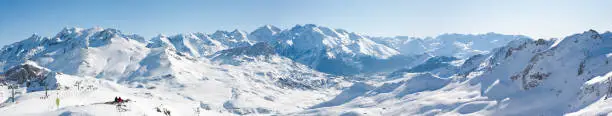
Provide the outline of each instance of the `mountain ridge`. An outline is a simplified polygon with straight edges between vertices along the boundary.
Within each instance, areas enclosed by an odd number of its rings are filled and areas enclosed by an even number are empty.
[[[369,36],[364,36],[353,32],[349,32],[343,29],[334,29],[322,26],[312,24],[298,25],[288,29],[281,29],[271,25],[266,25],[259,28],[250,33],[244,32],[237,29],[233,31],[217,31],[211,34],[199,33],[184,33],[170,36],[166,36],[161,34],[150,39],[145,39],[141,36],[133,34],[123,34],[120,30],[109,28],[106,29],[97,27],[87,29],[79,28],[64,28],[52,38],[35,35],[28,39],[16,43],[31,44],[24,49],[29,52],[23,53],[16,53],[20,51],[13,51],[18,55],[4,55],[4,57],[36,54],[33,47],[43,47],[50,45],[62,43],[73,48],[63,50],[63,52],[76,48],[81,48],[98,47],[107,45],[119,38],[129,41],[133,40],[135,44],[146,44],[145,48],[167,47],[176,51],[182,55],[188,55],[195,58],[211,58],[216,53],[223,50],[240,47],[245,47],[254,45],[259,42],[269,42],[277,48],[277,51],[291,54],[279,54],[323,72],[342,75],[352,75],[365,72],[364,67],[370,67],[369,64],[380,62],[400,62],[398,61],[411,62],[416,59],[409,57],[420,55],[418,54],[400,54],[397,48],[392,48],[378,41],[370,40]],[[404,67],[410,67],[408,62],[404,64],[395,64],[390,68],[379,70],[381,71],[388,72],[394,69]],[[6,45],[4,49],[16,49],[21,48],[21,45]],[[351,70],[336,70],[336,65]],[[24,62],[24,60],[12,59],[12,62]],[[326,65],[319,65],[324,64],[331,63],[335,66]],[[12,65],[9,63],[1,63],[4,65]],[[143,49],[141,45],[138,49]]]

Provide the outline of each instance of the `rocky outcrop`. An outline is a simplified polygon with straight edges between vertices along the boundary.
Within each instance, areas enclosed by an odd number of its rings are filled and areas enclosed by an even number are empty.
[[[39,91],[47,89],[57,89],[57,81],[56,77],[57,73],[56,73],[32,63],[26,63],[12,67],[3,74],[4,78],[0,78],[0,84],[4,85],[8,85],[15,84],[21,87],[27,87],[28,92]]]

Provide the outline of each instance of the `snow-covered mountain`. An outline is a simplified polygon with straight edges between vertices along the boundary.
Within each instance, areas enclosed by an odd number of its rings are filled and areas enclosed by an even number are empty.
[[[138,68],[131,63],[144,58],[149,50],[145,48],[144,38],[134,35],[126,35],[115,29],[92,28],[88,29],[74,28],[65,28],[54,37],[51,38],[34,35],[28,39],[4,47],[0,54],[1,59],[0,63],[4,69],[30,61],[34,62],[53,71],[80,76],[99,76],[111,78],[116,78],[124,75],[128,72]]]
[[[436,76],[442,77],[444,78],[449,77],[455,74],[459,71],[459,66],[463,64],[463,60],[454,57],[440,56],[436,56],[434,57],[428,58],[427,61],[413,67],[406,68],[402,69],[400,69],[391,73],[390,73],[389,77],[400,76],[404,74],[405,73],[422,73],[427,72],[432,74]]]
[[[609,79],[612,68],[608,61],[612,60],[612,39],[609,32],[602,34],[592,30],[579,34],[575,34],[559,40],[516,40],[503,47],[494,49],[491,53],[484,55],[476,55],[466,60],[449,82],[440,82],[438,77],[424,77],[420,75],[431,75],[431,72],[397,74],[388,80],[381,83],[366,92],[359,97],[331,106],[309,110],[298,114],[314,114],[337,115],[351,114],[400,115],[560,115],[564,114],[577,115],[601,115],[610,113],[609,107],[605,105],[610,103],[607,99],[612,92]],[[425,89],[418,89],[402,84],[397,84],[399,80],[416,78],[415,77],[428,78],[423,83],[430,83],[434,85],[445,83],[441,86],[432,86]],[[405,94],[408,90],[410,94]]]
[[[195,57],[206,57],[215,53],[222,50],[238,47],[251,46],[254,42],[248,39],[246,33],[238,30],[235,30],[231,32],[223,31],[217,31],[213,34],[195,33],[191,33],[181,34],[169,37],[167,37],[164,35],[159,35],[150,40],[152,41],[146,46],[150,48],[167,47],[172,48],[183,54],[188,55]]]
[[[205,55],[212,48],[249,46],[250,42],[245,42],[237,36],[241,32],[223,33],[219,32],[210,36],[224,37],[225,41],[219,41],[209,38],[203,34],[183,34],[169,37],[161,36],[152,39],[148,42],[134,36],[128,36],[114,29],[93,28],[89,29],[73,28],[67,28],[52,38],[36,36],[3,48],[0,62],[5,70],[1,71],[9,77],[22,72],[14,73],[15,66],[39,66],[43,69],[67,75],[55,78],[59,81],[68,81],[72,85],[77,82],[96,87],[96,90],[68,89],[54,91],[61,94],[60,98],[66,99],[71,98],[68,102],[60,106],[59,114],[72,112],[90,114],[72,106],[84,105],[88,108],[97,109],[101,107],[115,107],[95,104],[105,102],[117,95],[145,101],[134,104],[132,115],[153,114],[162,114],[149,109],[162,104],[174,111],[179,111],[172,114],[191,114],[193,107],[184,108],[185,104],[198,103],[202,105],[203,112],[207,112],[218,115],[237,114],[267,114],[284,113],[301,110],[302,105],[314,104],[332,94],[344,86],[342,78],[318,72],[284,57],[276,57],[264,62],[253,61],[248,63],[237,65],[221,65],[209,62]],[[41,92],[31,91],[18,91],[23,97],[18,101],[39,102],[44,100],[37,97],[27,97],[34,96]],[[21,107],[31,107],[28,103],[16,104],[6,101],[1,107],[7,107],[2,111],[17,110]],[[305,94],[313,96],[301,97],[301,103],[297,103],[291,99],[278,98],[284,96],[301,96]],[[14,112],[8,114],[44,114],[45,111],[35,112]],[[75,92],[99,99],[86,98],[74,94]],[[7,99],[4,92],[9,91],[3,87],[3,100]],[[53,108],[51,106],[37,106],[42,109]],[[24,78],[29,81],[38,82],[32,78]],[[10,77],[2,80],[15,80]]]
[[[494,33],[487,33],[485,34],[479,34],[475,35],[471,34],[446,34],[440,35],[434,38],[428,37],[424,38],[410,37],[405,36],[389,37],[371,37],[373,41],[386,45],[397,50],[402,54],[407,55],[423,54],[425,53],[430,54],[434,56],[443,56],[456,57],[462,59],[467,58],[474,55],[480,54],[484,54],[489,53],[491,49],[504,46],[509,42],[514,40],[521,39],[528,39],[530,38],[525,36],[519,35],[506,35]]]
[[[588,115],[609,112],[607,97],[611,92],[610,79],[612,64],[608,65],[612,57],[612,33],[608,32],[601,34],[592,30],[560,39],[542,40],[532,40],[524,36],[489,33],[481,35],[446,34],[433,38],[417,38],[403,37],[383,38],[371,37],[344,30],[309,24],[282,29],[269,25],[261,27],[250,33],[242,31],[218,31],[211,34],[201,33],[186,33],[169,36],[161,34],[150,39],[136,35],[126,34],[116,29],[92,28],[65,28],[52,38],[34,35],[22,41],[6,46],[0,50],[0,101],[0,114],[19,115],[163,115],[163,111],[171,111],[173,115],[203,114],[208,115],[427,115],[558,115],[565,114]],[[4,85],[18,84],[16,103],[9,101],[9,90]],[[117,106],[110,101],[117,96],[132,100],[123,106]],[[55,97],[63,100],[59,106],[55,106]],[[42,97],[46,88],[51,96]]]
[[[353,75],[363,73],[386,71],[392,71],[402,67],[409,66],[412,62],[424,59],[425,55],[416,55],[406,56],[400,55],[398,51],[382,44],[377,43],[362,35],[344,30],[325,27],[312,24],[299,25],[287,30],[280,30],[273,26],[267,25],[258,29],[251,33],[251,38],[258,38],[259,42],[266,42],[271,49],[263,51],[270,51],[275,54],[289,58],[297,62],[301,63],[319,71],[339,75]],[[260,46],[253,46],[250,48],[237,48],[240,49],[254,49],[246,51],[258,51]]]

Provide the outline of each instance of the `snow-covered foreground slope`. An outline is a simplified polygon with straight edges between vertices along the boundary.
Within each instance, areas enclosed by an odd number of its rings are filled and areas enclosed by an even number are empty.
[[[309,69],[302,65],[282,64],[288,59],[276,59],[279,64],[257,63],[243,64],[239,66],[224,65],[218,66],[194,63],[183,67],[174,67],[175,70],[179,70],[183,73],[174,73],[151,79],[137,79],[127,84],[118,84],[113,81],[104,80],[91,77],[80,77],[60,74],[55,77],[60,85],[59,90],[49,90],[50,97],[43,100],[44,91],[32,92],[26,92],[24,86],[19,91],[16,103],[10,102],[6,96],[10,95],[5,87],[2,87],[2,101],[4,101],[0,106],[0,113],[11,115],[58,115],[69,114],[76,115],[87,114],[98,115],[102,114],[109,115],[164,115],[155,111],[156,106],[172,111],[172,115],[195,115],[195,110],[200,110],[202,115],[242,115],[265,114],[281,114],[299,111],[326,100],[337,94],[339,89],[350,84],[343,81]],[[118,111],[115,105],[103,104],[112,100],[116,96],[133,101],[127,103],[125,108],[130,111]],[[203,73],[199,78],[187,73],[185,69],[194,68],[198,70],[189,70],[189,73]],[[59,108],[55,106],[55,98],[61,99]],[[304,70],[294,70],[300,67]],[[29,109],[39,109],[34,111]]]

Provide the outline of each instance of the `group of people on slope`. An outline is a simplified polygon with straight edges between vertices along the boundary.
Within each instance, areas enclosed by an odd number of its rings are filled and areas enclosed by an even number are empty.
[[[122,103],[125,101],[120,97],[115,97],[114,102],[117,103]]]

